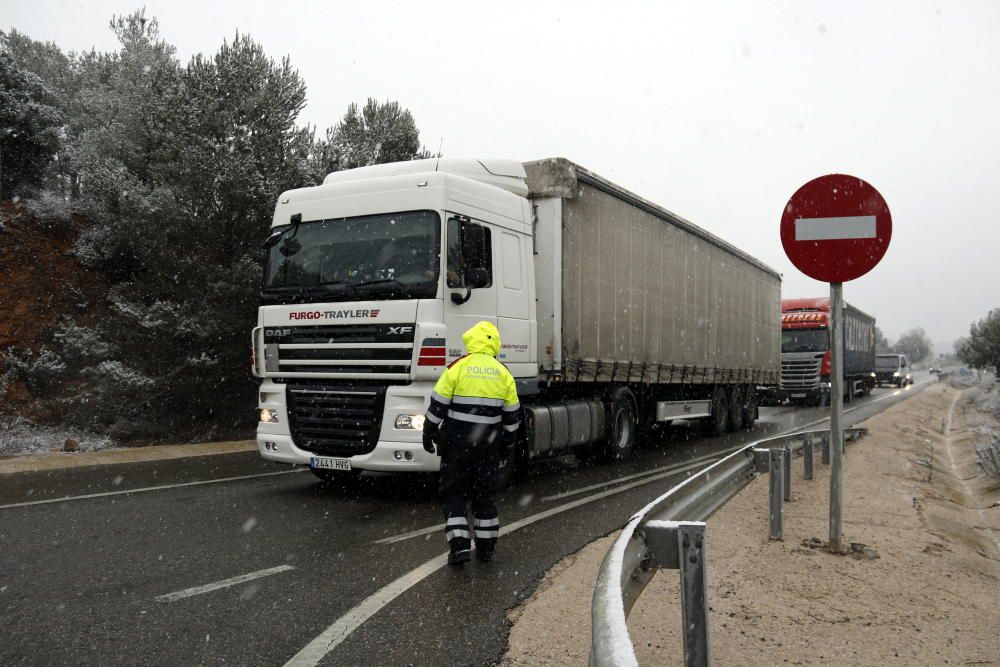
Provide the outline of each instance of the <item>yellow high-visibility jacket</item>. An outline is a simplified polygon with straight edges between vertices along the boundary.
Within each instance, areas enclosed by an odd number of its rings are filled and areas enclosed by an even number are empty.
[[[462,335],[468,353],[451,364],[440,377],[434,388],[424,424],[424,437],[433,437],[439,427],[446,426],[445,434],[449,443],[467,442],[472,445],[495,441],[502,431],[512,438],[520,425],[520,407],[514,379],[507,368],[496,359],[501,346],[499,331],[491,322],[480,321]]]

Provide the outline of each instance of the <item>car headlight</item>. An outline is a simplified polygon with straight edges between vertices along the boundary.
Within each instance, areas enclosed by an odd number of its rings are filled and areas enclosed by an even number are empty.
[[[279,423],[278,411],[268,408],[262,408],[259,412],[259,421],[263,423]]]
[[[898,371],[893,373],[893,377],[899,377],[900,375],[900,373]]]
[[[422,414],[417,415],[401,414],[396,417],[394,425],[396,429],[415,430],[423,430],[425,418]]]

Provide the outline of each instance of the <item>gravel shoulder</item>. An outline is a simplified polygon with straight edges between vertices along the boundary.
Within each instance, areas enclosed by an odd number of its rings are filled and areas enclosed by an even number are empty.
[[[844,542],[865,544],[869,557],[835,556],[808,544],[827,537],[829,479],[827,466],[816,465],[815,481],[803,481],[799,459],[793,473],[793,502],[786,504],[785,541],[767,540],[767,476],[758,479],[708,521],[709,596],[712,658],[715,665],[822,665],[836,663],[859,665],[1000,665],[1000,488],[1000,479],[988,476],[977,462],[976,451],[997,421],[970,392],[939,383],[862,424],[871,433],[848,448],[845,466]],[[504,665],[583,665],[588,661],[590,634],[590,602],[597,570],[614,535],[596,541],[552,567],[531,599],[508,613],[512,627]],[[682,664],[677,574],[663,571],[648,586],[629,618],[630,632],[641,664]]]

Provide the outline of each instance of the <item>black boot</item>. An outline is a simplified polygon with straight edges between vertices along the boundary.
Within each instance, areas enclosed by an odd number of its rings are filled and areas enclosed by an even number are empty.
[[[483,548],[481,549],[477,547],[476,554],[478,561],[486,563],[493,561],[495,554],[495,548],[492,547],[488,548]]]
[[[457,551],[450,551],[448,558],[448,564],[452,566],[459,567],[470,560],[470,553],[468,549]]]

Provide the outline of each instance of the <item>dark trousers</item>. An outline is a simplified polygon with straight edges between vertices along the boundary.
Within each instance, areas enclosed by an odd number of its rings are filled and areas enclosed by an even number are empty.
[[[441,463],[439,491],[446,520],[445,532],[451,551],[457,553],[470,550],[470,539],[475,537],[477,550],[490,553],[495,547],[499,530],[498,513],[495,504],[495,488],[499,472],[498,467],[499,461],[495,443],[449,442]],[[469,530],[466,504],[469,500],[475,519],[473,530]]]

